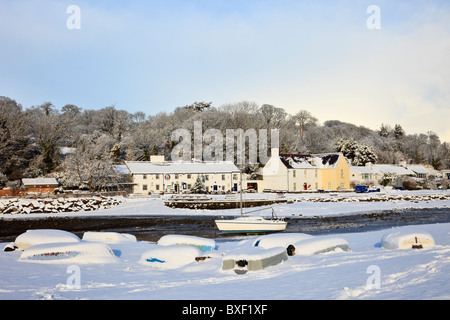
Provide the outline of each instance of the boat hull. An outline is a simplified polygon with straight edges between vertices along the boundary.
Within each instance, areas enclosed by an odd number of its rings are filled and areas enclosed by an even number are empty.
[[[234,220],[216,220],[215,222],[219,230],[223,233],[238,233],[253,234],[268,233],[284,231],[286,227],[287,223],[281,220],[271,220],[249,221],[236,219]]]

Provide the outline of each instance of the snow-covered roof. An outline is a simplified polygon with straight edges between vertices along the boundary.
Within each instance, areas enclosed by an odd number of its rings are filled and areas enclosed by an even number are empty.
[[[125,165],[115,165],[113,166],[116,172],[121,175],[126,175],[130,173],[127,166]]]
[[[316,154],[312,155],[312,160],[315,165],[319,168],[323,169],[334,168],[336,167],[340,157],[343,154],[339,153],[328,153],[324,154]]]
[[[430,174],[431,172],[422,165],[409,165],[408,164],[407,169],[412,171],[418,174]]]
[[[383,174],[390,173],[396,174],[399,175],[415,175],[414,171],[408,170],[408,169],[398,165],[384,164],[376,164],[378,165],[373,165],[373,169]]]
[[[310,155],[302,154],[285,154],[283,153],[278,155],[283,164],[289,169],[306,169],[311,168],[322,169],[335,168],[342,154],[340,153],[336,153],[314,154]]]
[[[369,167],[365,166],[350,166],[350,170],[360,173],[369,174],[374,174],[379,173]]]
[[[213,173],[238,173],[241,171],[233,164],[235,163],[229,161],[219,162],[168,162],[156,163],[148,161],[125,161],[126,165],[132,174],[162,174],[169,173],[178,174]]]
[[[58,185],[58,181],[54,178],[23,178],[22,181],[23,185],[27,186],[32,185]]]
[[[316,168],[307,160],[311,157],[309,155],[293,154],[281,154],[279,155],[280,159],[285,166],[290,169],[301,169]]]

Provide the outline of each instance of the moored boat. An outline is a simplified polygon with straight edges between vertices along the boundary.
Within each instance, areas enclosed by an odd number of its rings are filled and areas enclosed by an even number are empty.
[[[240,217],[233,219],[223,219],[215,220],[216,225],[221,232],[226,233],[254,234],[263,234],[267,233],[284,231],[288,223],[282,219],[276,217],[274,210],[271,207],[272,211],[272,216],[269,220],[260,216],[245,216],[241,213]],[[264,210],[265,209],[262,209],[249,212],[247,214],[252,212]]]

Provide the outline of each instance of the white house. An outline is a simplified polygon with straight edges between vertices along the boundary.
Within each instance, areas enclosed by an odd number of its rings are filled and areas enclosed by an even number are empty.
[[[399,165],[387,164],[375,164],[371,165],[372,170],[378,171],[382,176],[390,174],[400,176],[415,176],[416,174],[411,170]]]
[[[450,170],[448,169],[446,170],[442,170],[442,175],[444,180],[445,179],[450,180]]]
[[[264,189],[289,191],[288,192],[304,190],[317,190],[319,187],[319,169],[311,163],[311,156],[298,154],[279,154],[277,147],[271,150],[271,156],[262,171],[263,173]]]
[[[377,185],[382,177],[380,172],[373,169],[372,169],[370,165],[365,165],[367,166],[350,166],[350,183],[354,185],[358,184],[371,185]]]
[[[183,161],[175,162],[168,162],[162,157],[152,157],[150,161],[126,161],[125,163],[132,177],[134,186],[133,191],[134,194],[168,193],[181,193],[188,192],[196,182],[197,178],[200,178],[207,192],[220,192],[239,191],[240,171],[232,162],[203,162],[195,161],[187,162]]]
[[[430,175],[433,175],[434,173],[432,169],[429,169],[422,165],[414,164],[410,164],[412,165],[407,165],[406,168],[411,171],[414,172],[416,177],[422,179],[428,179]]]

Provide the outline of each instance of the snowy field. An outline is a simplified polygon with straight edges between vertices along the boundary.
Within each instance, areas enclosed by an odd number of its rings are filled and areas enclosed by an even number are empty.
[[[107,241],[103,240],[114,254],[109,260],[91,258],[88,263],[66,261],[46,263],[22,260],[21,256],[25,251],[0,252],[0,299],[52,299],[143,299],[166,300],[246,300],[357,299],[450,299],[450,223],[424,225],[357,233],[341,233],[337,236],[348,243],[350,251],[337,250],[325,253],[295,255],[276,265],[238,275],[232,270],[222,270],[222,262],[225,257],[245,252],[253,247],[258,236],[238,237],[215,241],[216,247],[213,251],[200,253],[208,257],[202,262],[198,262],[174,249],[174,254],[180,257],[172,267],[156,267],[150,263],[148,257],[164,248],[162,244],[140,241],[132,241],[133,237],[114,238]],[[448,208],[449,200],[416,200],[411,201],[361,202],[297,202],[275,206],[278,216],[301,215],[305,216],[345,214],[375,210],[410,208]],[[169,209],[165,207],[160,199],[130,199],[114,208],[93,212],[64,213],[64,215],[103,214],[207,214],[194,210]],[[426,233],[433,237],[434,245],[420,249],[405,249],[387,248],[381,244],[384,236],[393,231]],[[24,218],[25,215],[5,215],[1,218]],[[239,210],[231,210],[220,214],[237,214]],[[337,235],[312,236],[321,239]],[[165,258],[168,262],[171,257],[167,249]],[[8,243],[0,243],[2,250]],[[88,241],[103,241],[95,238]]]

